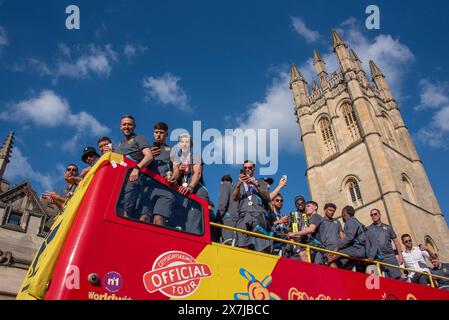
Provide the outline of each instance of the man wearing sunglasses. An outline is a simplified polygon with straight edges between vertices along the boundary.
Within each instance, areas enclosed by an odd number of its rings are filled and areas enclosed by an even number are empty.
[[[247,159],[243,165],[238,181],[233,192],[233,199],[238,202],[239,220],[237,226],[241,229],[263,234],[270,235],[269,226],[266,218],[266,214],[270,200],[269,192],[266,182],[262,179],[258,179],[254,178],[255,164]],[[254,246],[256,251],[262,252],[271,252],[272,248],[272,241],[260,238],[251,237],[245,234],[238,234],[238,246],[244,248],[251,248]]]
[[[72,179],[74,178],[78,178],[78,169],[77,165],[73,164],[69,164],[66,168],[65,175],[64,173],[64,178],[67,183],[63,188],[61,192],[62,196],[57,194],[56,192],[49,192],[47,191],[43,193],[42,197],[49,202],[55,204],[61,211],[65,202],[71,197],[77,186],[77,182]]]
[[[410,234],[404,234],[400,237],[406,249],[402,252],[405,268],[411,269],[423,272],[430,273],[430,271],[427,265],[425,260],[436,259],[437,257],[435,253],[428,249],[426,245],[421,245],[414,247]],[[410,282],[420,284],[426,285],[430,283],[429,278],[421,273],[409,272],[408,277]]]
[[[280,194],[276,195],[272,202],[272,210],[274,221],[273,220],[273,225],[277,232],[285,236],[288,232],[288,223],[289,219],[288,215],[280,213],[283,207],[283,200],[284,202],[283,196],[279,193]]]
[[[404,260],[402,254],[401,246],[398,238],[392,227],[382,222],[381,217],[381,213],[379,209],[373,209],[369,212],[373,223],[367,228],[367,235],[370,240],[370,243],[372,247],[369,254],[369,258],[373,260],[376,258],[385,263],[398,266],[403,264]],[[387,277],[398,280],[402,278],[402,273],[400,269],[390,267],[382,266],[382,271],[384,271]],[[397,258],[390,241],[394,243],[398,256]]]

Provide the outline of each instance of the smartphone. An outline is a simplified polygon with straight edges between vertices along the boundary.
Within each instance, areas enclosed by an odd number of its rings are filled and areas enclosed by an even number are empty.
[[[240,169],[240,174],[246,175],[246,171],[244,169]]]

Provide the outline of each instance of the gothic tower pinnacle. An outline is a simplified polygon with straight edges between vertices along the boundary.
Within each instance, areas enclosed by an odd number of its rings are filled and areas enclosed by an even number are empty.
[[[325,68],[325,63],[323,59],[321,57],[317,49],[314,49],[314,63],[318,77],[320,78],[320,86],[322,87],[326,87],[328,83],[328,75]]]
[[[374,61],[370,60],[369,63],[372,77],[375,84],[378,89],[385,97],[387,102],[394,100],[391,90],[386,80],[384,75],[374,62]]]
[[[332,30],[333,45],[333,49],[336,54],[343,71],[346,71],[353,68],[353,64],[348,54],[347,47],[348,47],[336,30]]]
[[[1,149],[0,150],[0,180],[2,179],[8,163],[9,163],[13,147],[14,139],[14,132],[10,132],[4,142]]]

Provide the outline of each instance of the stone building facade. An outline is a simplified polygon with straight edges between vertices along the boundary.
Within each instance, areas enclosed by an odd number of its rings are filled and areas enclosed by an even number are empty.
[[[373,61],[369,61],[373,83],[368,79],[361,62],[354,51],[348,47],[337,32],[333,30],[332,34],[334,51],[341,67],[329,76],[325,67],[325,63],[318,52],[314,50],[314,63],[320,84],[314,82],[310,93],[307,84],[296,65],[292,65],[290,86],[294,97],[296,118],[299,125],[304,146],[307,168],[306,175],[312,199],[323,205],[327,202],[335,202],[340,209],[349,204],[356,208],[356,217],[367,225],[371,223],[369,211],[375,207],[381,210],[384,222],[393,226],[399,236],[404,233],[410,233],[416,244],[427,244],[445,260],[449,260],[449,230],[428,178],[424,167],[401,115],[399,107],[383,74]]]
[[[14,134],[10,133],[4,143],[0,152],[0,180],[1,184],[0,195],[0,299],[14,299],[20,287],[30,265],[37,251],[41,245],[49,229],[52,218],[56,215],[57,211],[52,205],[43,200],[38,197],[29,182],[25,181],[15,186],[10,188],[8,182],[2,178],[8,163],[10,159],[13,146]]]

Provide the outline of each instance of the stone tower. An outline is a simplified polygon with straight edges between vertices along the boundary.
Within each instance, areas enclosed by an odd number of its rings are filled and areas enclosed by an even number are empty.
[[[372,223],[368,212],[375,207],[381,210],[384,222],[392,225],[399,237],[404,233],[412,234],[415,244],[427,244],[445,260],[449,260],[449,230],[424,168],[385,77],[373,61],[369,62],[373,83],[369,81],[361,62],[354,51],[350,50],[337,32],[332,30],[333,47],[340,65],[340,69],[328,76],[324,62],[317,50],[314,51],[314,63],[320,84],[314,84],[312,91],[308,91],[307,83],[296,66],[292,65],[290,86],[293,93],[295,105],[295,115],[299,124],[306,157],[307,169],[306,174],[311,197],[322,206],[327,202],[335,202],[340,209],[348,204],[357,208],[356,217],[366,225]]]

